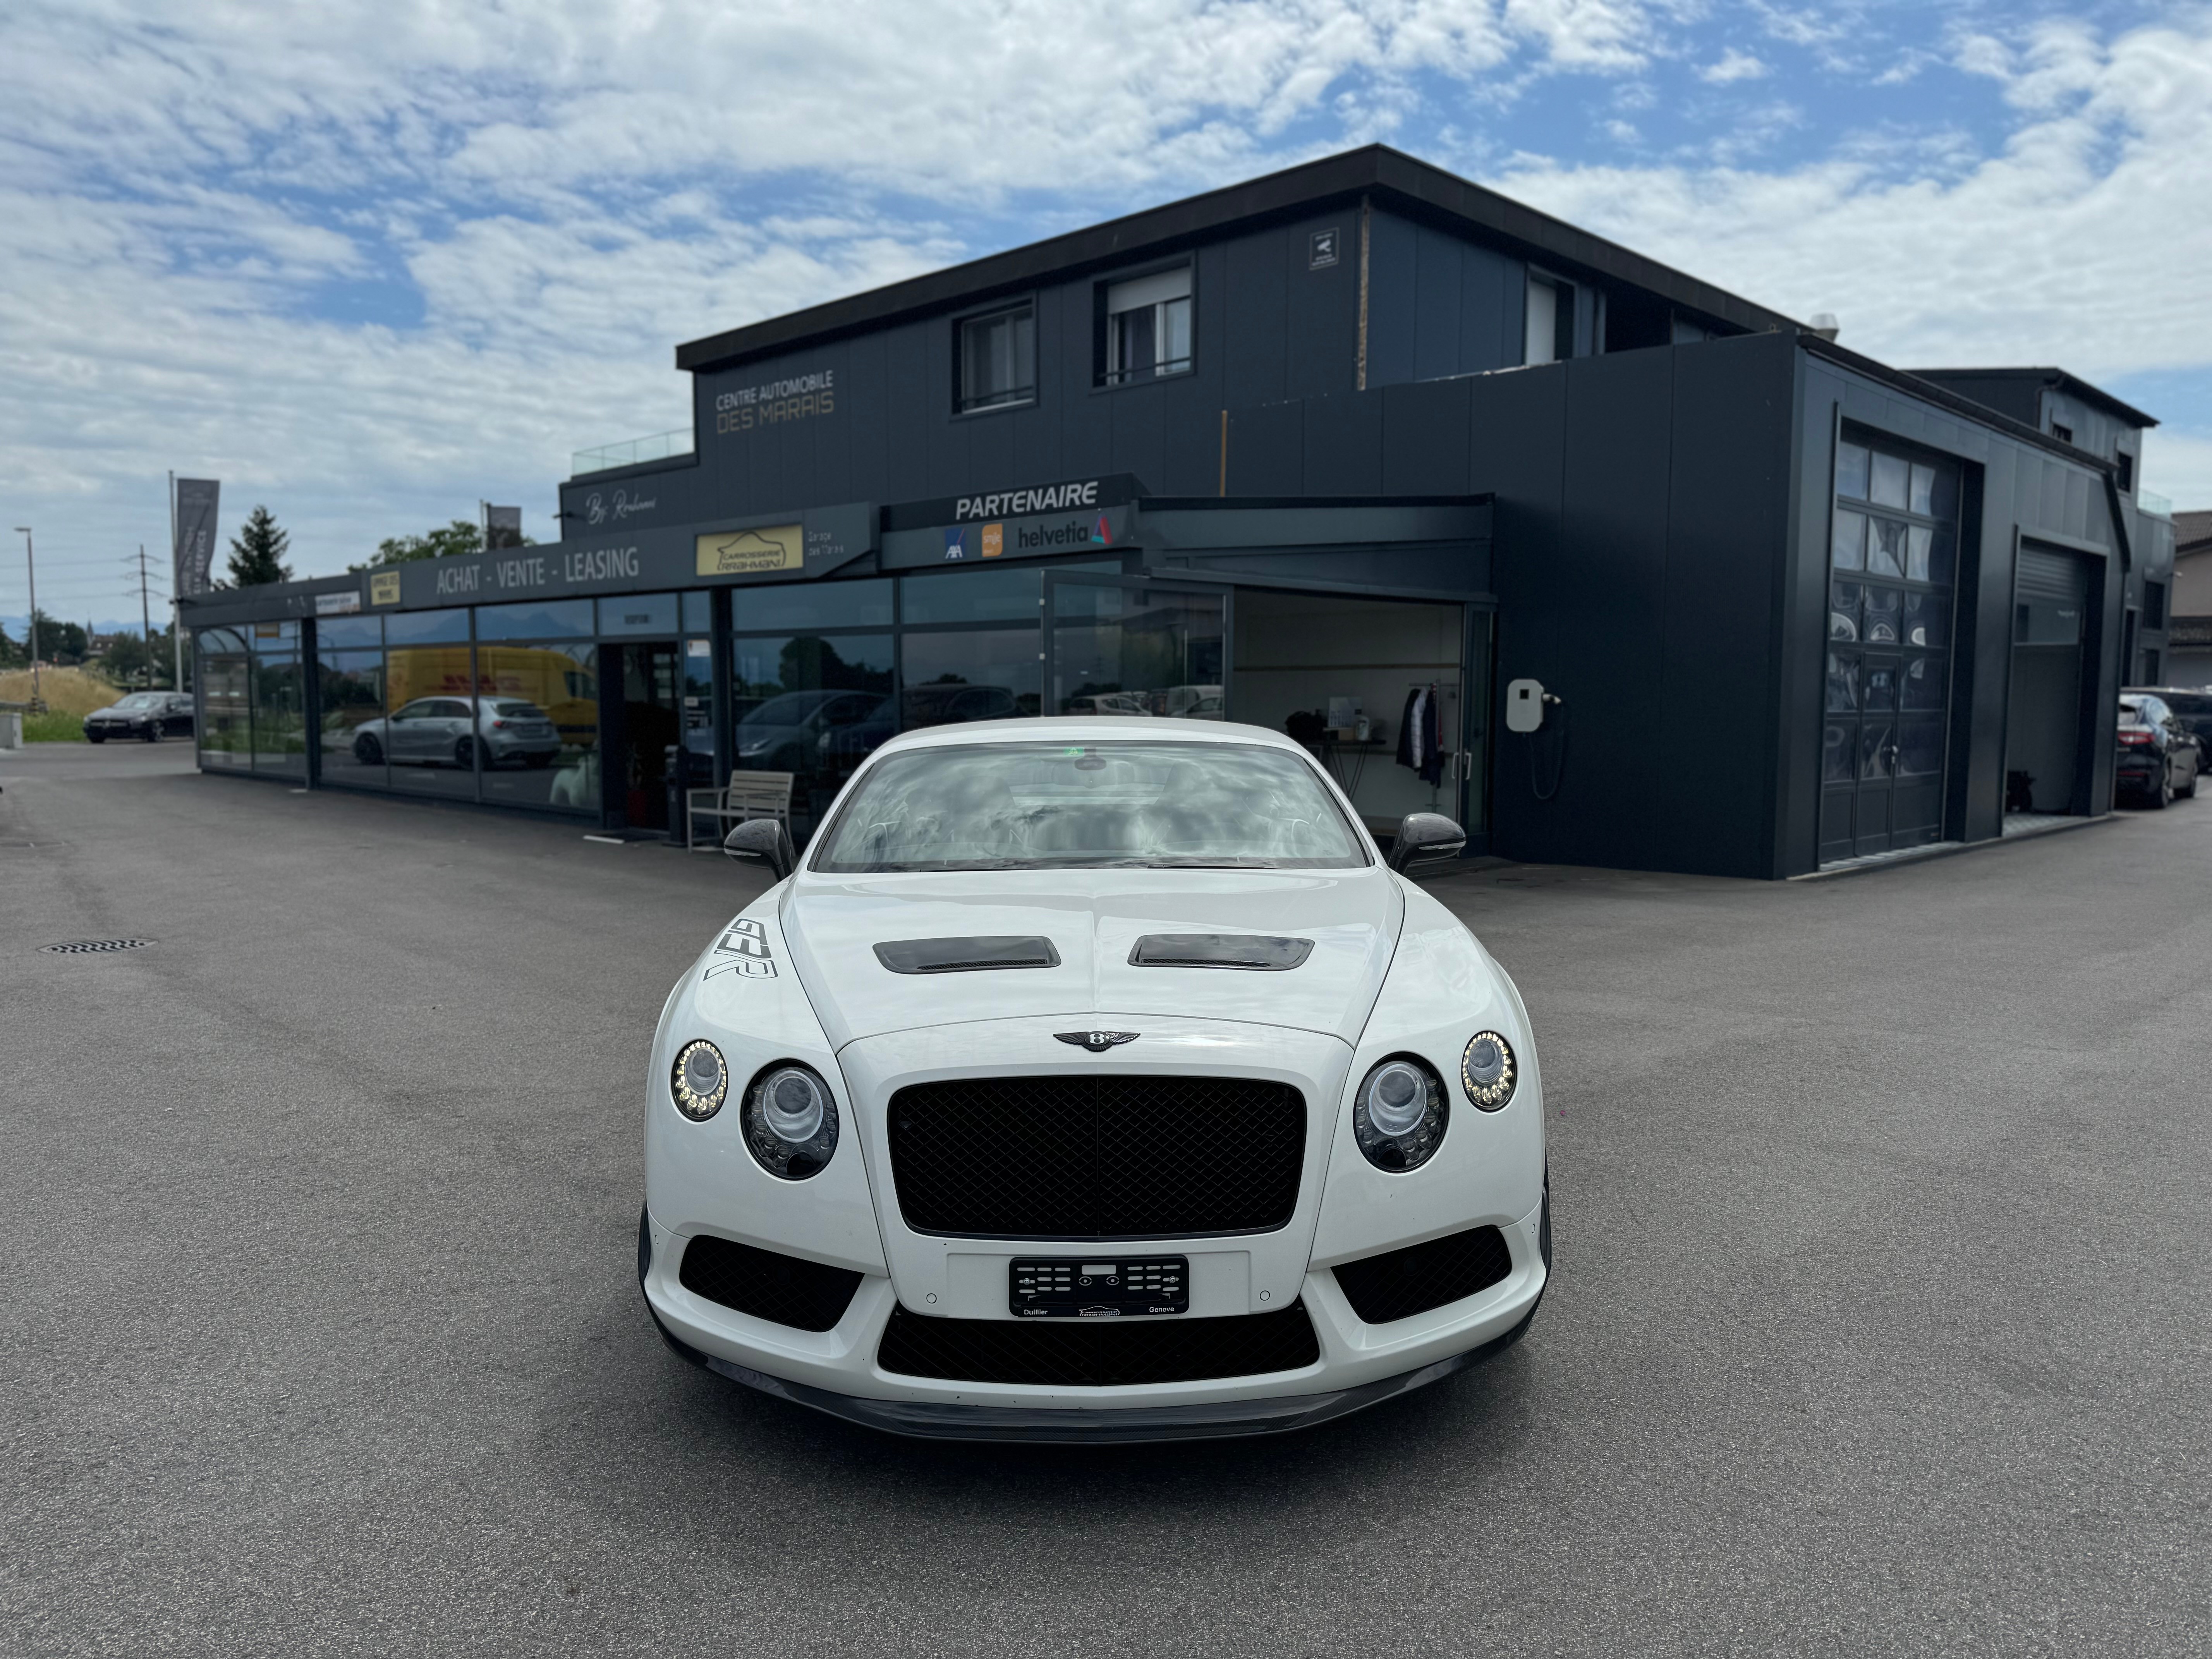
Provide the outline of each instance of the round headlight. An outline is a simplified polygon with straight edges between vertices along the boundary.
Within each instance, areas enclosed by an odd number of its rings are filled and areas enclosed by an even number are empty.
[[[787,1062],[769,1067],[755,1078],[746,1094],[742,1117],[746,1143],[757,1162],[770,1174],[786,1180],[805,1180],[826,1166],[836,1149],[838,1135],[838,1111],[828,1086],[815,1073],[802,1066]]]
[[[729,1079],[725,1059],[714,1045],[702,1039],[687,1043],[678,1054],[672,1076],[672,1094],[676,1104],[686,1116],[702,1122],[714,1116],[725,1103]]]
[[[1498,1032],[1486,1030],[1477,1033],[1470,1041],[1463,1055],[1462,1071],[1463,1088],[1469,1101],[1483,1111],[1501,1109],[1511,1098],[1517,1081],[1517,1067],[1514,1053],[1506,1039]]]
[[[1353,1115],[1355,1138],[1364,1155],[1376,1167],[1395,1172],[1413,1170],[1427,1161],[1441,1142],[1449,1122],[1448,1102],[1442,1081],[1428,1066],[1410,1056],[1394,1056],[1375,1066],[1363,1080],[1355,1097]]]

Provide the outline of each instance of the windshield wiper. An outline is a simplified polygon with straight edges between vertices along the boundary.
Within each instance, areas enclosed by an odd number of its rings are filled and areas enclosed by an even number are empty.
[[[1170,869],[1277,868],[1273,860],[1255,855],[1209,858],[1196,856],[1156,859],[1145,861],[1144,867]]]

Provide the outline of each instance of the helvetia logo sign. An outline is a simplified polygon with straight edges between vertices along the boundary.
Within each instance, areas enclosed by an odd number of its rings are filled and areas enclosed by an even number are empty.
[[[1031,526],[1016,526],[1014,543],[1018,551],[1046,551],[1084,545],[1112,545],[1112,534],[1106,515],[1102,512],[1093,520],[1077,519]]]

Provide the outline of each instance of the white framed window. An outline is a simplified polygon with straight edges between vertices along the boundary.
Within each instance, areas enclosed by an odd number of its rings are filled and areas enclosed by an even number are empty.
[[[961,320],[957,328],[959,386],[957,409],[962,412],[1032,402],[1036,396],[1034,306],[1025,301],[1019,305]]]
[[[1524,364],[1536,365],[1565,360],[1574,355],[1575,289],[1572,284],[1531,272],[1528,282],[1525,315]]]
[[[1111,386],[1188,372],[1192,366],[1192,272],[1187,265],[1108,285],[1104,290],[1105,325],[1099,384]]]

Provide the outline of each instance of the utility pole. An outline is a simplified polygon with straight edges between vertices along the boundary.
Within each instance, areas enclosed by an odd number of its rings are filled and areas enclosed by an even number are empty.
[[[30,601],[29,637],[33,677],[33,713],[44,713],[39,668],[38,610],[35,596],[35,568],[32,527],[17,526],[16,530],[25,535]]]
[[[142,599],[142,637],[145,648],[146,690],[152,690],[153,673],[151,653],[150,617],[147,583],[146,552],[141,543],[137,559],[139,569]]]

